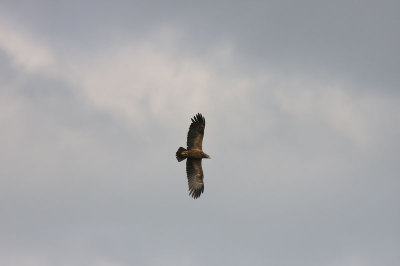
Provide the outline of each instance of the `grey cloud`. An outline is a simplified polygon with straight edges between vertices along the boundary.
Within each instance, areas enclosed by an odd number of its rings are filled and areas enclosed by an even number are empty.
[[[208,53],[217,42],[227,42],[232,44],[240,65],[252,71],[255,63],[292,74],[301,72],[313,75],[321,75],[335,79],[343,79],[358,84],[365,89],[391,90],[394,94],[399,82],[397,73],[399,59],[395,48],[400,46],[398,30],[400,22],[396,12],[399,6],[396,1],[343,1],[332,3],[316,1],[275,1],[244,3],[240,2],[185,2],[178,1],[163,3],[145,4],[141,2],[95,2],[87,1],[77,4],[42,1],[37,7],[25,8],[10,3],[4,5],[9,14],[30,23],[33,30],[45,33],[44,37],[49,39],[67,52],[84,49],[104,49],[111,40],[125,38],[129,36],[140,39],[146,37],[148,33],[161,27],[170,27],[184,30],[184,34],[179,41],[181,51],[189,51],[200,56]]]
[[[10,265],[263,265],[397,265],[399,261],[399,213],[398,172],[399,98],[392,85],[398,84],[393,44],[397,43],[394,12],[396,4],[359,2],[327,4],[312,2],[271,2],[264,4],[223,3],[115,4],[84,2],[78,5],[40,1],[34,6],[2,2],[8,19],[48,45],[56,57],[55,70],[30,71],[12,63],[12,54],[0,52],[1,128],[0,208],[2,212],[0,250],[0,263]],[[146,95],[139,112],[127,117],[116,101],[126,88],[105,88],[111,78],[125,78],[132,87],[150,72],[139,72],[131,75],[123,69],[132,66],[111,56],[119,37],[122,44],[151,43],[157,39],[153,31],[166,26],[185,30],[174,37],[171,50],[161,42],[150,47],[166,58],[162,64],[208,72],[200,77],[184,71],[162,78],[164,66],[154,70],[155,77],[178,86],[177,78],[187,77],[188,89],[181,94],[169,84],[164,84],[166,93],[157,89],[160,83],[155,82],[145,90],[131,90],[127,97],[128,102],[139,93]],[[194,201],[188,197],[184,164],[178,164],[173,156],[176,148],[184,144],[190,116],[199,110],[208,119],[204,147],[213,159],[204,162],[206,189],[201,199]],[[69,71],[70,66],[97,81],[94,93],[108,93],[112,106],[97,105]],[[214,58],[216,47],[225,42],[233,44],[233,56]],[[150,109],[158,95],[163,106],[156,112]],[[92,71],[100,61],[106,71]],[[129,59],[138,58],[136,52],[124,54]],[[371,80],[370,89],[365,91],[363,85]],[[332,76],[324,78],[320,71]]]

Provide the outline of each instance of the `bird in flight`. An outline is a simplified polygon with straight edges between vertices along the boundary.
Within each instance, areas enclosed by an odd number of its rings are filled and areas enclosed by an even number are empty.
[[[211,157],[202,151],[202,143],[204,134],[205,124],[205,118],[199,113],[191,119],[192,122],[189,128],[187,139],[187,149],[181,147],[177,150],[176,155],[178,162],[182,161],[187,159],[186,164],[186,169],[188,181],[189,191],[189,195],[196,199],[203,193],[204,189],[204,183],[203,181],[204,177],[202,167],[202,159]]]

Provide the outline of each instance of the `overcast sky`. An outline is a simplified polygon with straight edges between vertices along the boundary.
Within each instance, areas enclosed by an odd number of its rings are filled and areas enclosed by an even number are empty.
[[[400,266],[400,91],[400,1],[136,1],[2,1],[0,6],[0,264],[14,266],[48,265],[117,266],[142,265],[149,266],[252,265],[293,266]],[[179,146],[184,146],[191,116],[201,111],[207,121],[203,149],[213,159],[203,161],[205,193],[194,201],[188,194],[185,163],[177,163],[174,154]]]

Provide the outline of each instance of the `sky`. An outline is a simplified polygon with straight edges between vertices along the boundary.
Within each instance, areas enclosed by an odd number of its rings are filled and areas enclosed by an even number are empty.
[[[396,1],[52,1],[15,1],[1,0],[0,8],[0,264],[13,266],[82,265],[96,266],[161,265],[188,266],[211,265],[338,266],[400,266],[400,165],[400,74],[400,3]],[[184,163],[177,163],[175,156],[177,148],[185,145],[190,118],[200,111],[207,120],[203,148],[212,159],[203,161],[205,192],[197,201],[189,197]]]

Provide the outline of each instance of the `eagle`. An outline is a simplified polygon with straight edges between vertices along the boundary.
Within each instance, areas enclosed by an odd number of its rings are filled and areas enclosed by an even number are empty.
[[[211,157],[202,151],[202,145],[204,133],[205,125],[205,119],[202,114],[198,113],[191,119],[192,122],[189,128],[187,136],[187,149],[180,146],[175,155],[179,163],[187,158],[186,165],[186,170],[188,181],[189,195],[196,199],[203,193],[204,189],[204,181],[203,183],[204,176],[202,168],[202,159],[205,158],[211,159],[209,158]]]

